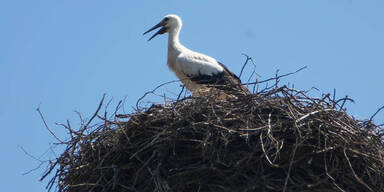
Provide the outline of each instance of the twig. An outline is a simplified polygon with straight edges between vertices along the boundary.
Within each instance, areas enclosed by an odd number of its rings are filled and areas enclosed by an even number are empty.
[[[320,112],[331,111],[335,109],[324,109],[322,110],[314,111],[303,116],[296,120],[296,124],[297,123],[310,116],[311,115],[313,115]]]
[[[174,80],[172,81],[171,81],[163,83],[156,87],[152,90],[147,92],[141,97],[140,97],[136,103],[136,107],[137,111],[140,111],[139,107],[139,103],[140,103],[142,99],[144,99],[147,95],[152,93],[153,95],[154,93],[157,89],[158,89],[163,86],[171,83],[180,82],[180,80]]]
[[[296,137],[295,146],[292,153],[290,160],[288,171],[284,184],[283,192],[285,192],[287,188],[288,181],[290,176],[291,171],[294,160],[295,155],[298,145],[298,137]]]
[[[343,109],[343,108],[346,102],[346,101],[350,101],[350,102],[354,103],[354,100],[347,97],[349,96],[347,94],[345,97],[340,99],[336,101],[336,104],[338,104],[338,102],[343,101],[342,104],[338,107],[340,107],[340,111],[345,109]]]
[[[299,72],[307,68],[307,66],[305,66],[299,69],[294,72],[292,72],[282,75],[271,78],[257,82],[247,83],[243,83],[243,85],[250,85],[258,83],[262,83],[267,82],[273,80],[280,79],[280,78],[288,76]]]
[[[40,164],[36,167],[22,174],[22,175],[26,175],[34,171],[39,169],[46,161],[44,161],[40,160],[27,152],[22,146],[18,145],[18,146],[25,154],[26,155],[35,160],[39,162]]]
[[[84,130],[88,128],[89,125],[92,121],[97,115],[100,110],[104,100],[106,94],[103,94],[103,96],[100,102],[96,111],[93,115],[88,121],[84,127],[83,128]]]
[[[40,116],[43,121],[44,124],[46,128],[55,139],[61,143],[65,143],[60,139],[58,138],[48,126],[42,113],[40,109],[40,107],[39,107],[36,109]]]
[[[247,55],[243,53],[241,54],[246,57],[246,60],[243,65],[240,72],[239,77],[240,78],[241,78],[243,71],[245,67],[248,63],[248,61],[252,59],[252,58]]]
[[[346,152],[346,148],[344,146],[343,153],[344,151],[344,155],[352,172],[354,176],[357,181],[368,189],[373,192],[373,190],[362,180],[360,180],[362,179],[358,177],[353,168],[348,156],[347,156]]]
[[[180,98],[182,93],[183,93],[183,92],[185,88],[184,84],[183,86],[182,84],[182,88],[180,92],[181,93],[179,93],[177,98],[176,101],[179,101]]]
[[[373,119],[383,108],[384,110],[384,106],[380,107],[370,118],[369,121],[371,121],[371,123]]]

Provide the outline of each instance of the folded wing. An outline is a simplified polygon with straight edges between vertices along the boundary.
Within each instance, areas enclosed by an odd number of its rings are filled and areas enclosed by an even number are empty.
[[[223,64],[218,62],[214,59],[208,56],[200,54],[194,54],[188,55],[180,55],[177,59],[178,66],[180,66],[180,71],[193,83],[198,84],[192,87],[199,87],[199,89],[214,88],[228,93],[239,94],[250,94],[249,90],[241,84],[241,80]]]

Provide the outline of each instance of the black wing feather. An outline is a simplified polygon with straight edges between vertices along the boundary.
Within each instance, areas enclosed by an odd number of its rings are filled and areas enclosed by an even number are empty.
[[[224,70],[222,72],[215,74],[211,75],[207,75],[199,73],[198,75],[193,76],[189,76],[189,79],[194,82],[200,84],[205,84],[216,88],[221,90],[228,91],[239,90],[238,88],[248,93],[249,91],[243,85],[242,87],[241,81],[237,75],[236,75],[232,72],[223,64],[219,62],[218,62],[220,66],[222,66]]]

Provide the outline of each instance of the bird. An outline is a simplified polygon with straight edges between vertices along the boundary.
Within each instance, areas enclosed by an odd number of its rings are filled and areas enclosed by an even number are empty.
[[[246,95],[251,93],[241,82],[238,76],[237,76],[224,65],[213,58],[204,54],[193,51],[182,45],[179,40],[179,36],[182,26],[182,21],[180,17],[174,14],[168,14],[157,24],[142,34],[144,35],[158,28],[161,28],[147,40],[149,41],[158,35],[168,33],[168,55],[167,62],[168,66],[175,74],[189,91],[191,92],[193,96],[205,96],[214,93],[218,93],[222,98],[226,98],[232,95]]]

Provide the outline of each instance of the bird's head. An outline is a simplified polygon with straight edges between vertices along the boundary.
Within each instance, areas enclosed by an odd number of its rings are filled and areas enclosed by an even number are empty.
[[[180,28],[182,24],[180,17],[174,14],[171,14],[167,15],[157,24],[147,31],[142,34],[144,35],[160,27],[161,27],[160,30],[159,30],[149,39],[147,40],[149,41],[153,38],[159,34],[162,34],[167,33],[175,29],[180,29]]]

